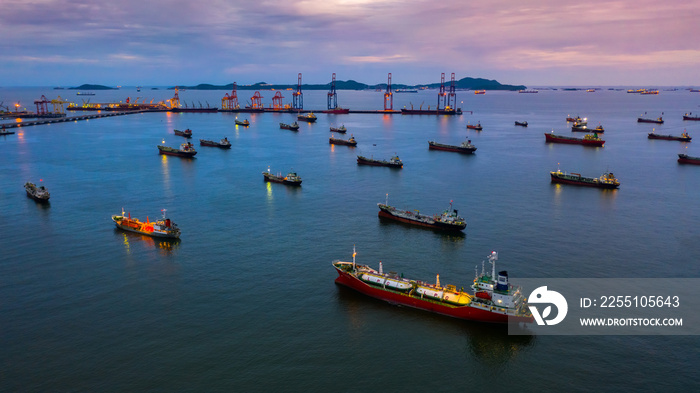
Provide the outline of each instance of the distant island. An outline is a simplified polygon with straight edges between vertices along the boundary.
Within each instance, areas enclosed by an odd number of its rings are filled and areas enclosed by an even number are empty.
[[[455,82],[455,88],[462,90],[503,90],[514,91],[527,89],[525,85],[508,85],[499,83],[495,80],[491,80],[480,78],[465,77]],[[351,80],[346,81],[336,81],[335,86],[336,90],[386,90],[387,84],[369,85]],[[285,90],[289,89],[296,90],[297,84],[270,84],[263,82],[259,82],[251,85],[237,85],[237,90]],[[177,86],[182,89],[195,90],[232,90],[233,83],[225,85],[201,84],[194,86]],[[435,83],[414,85],[392,84],[392,89],[439,89],[440,83]],[[325,84],[302,84],[302,90],[330,90],[331,83]],[[445,86],[449,90],[451,81],[446,81]]]
[[[67,88],[70,90],[116,90],[119,88],[104,86],[105,85],[86,84],[80,85],[82,86]]]

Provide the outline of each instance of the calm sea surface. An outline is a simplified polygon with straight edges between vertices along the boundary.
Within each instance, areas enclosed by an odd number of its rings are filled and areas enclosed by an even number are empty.
[[[491,250],[500,252],[499,268],[507,269],[515,285],[520,277],[700,277],[700,167],[676,163],[678,152],[700,157],[700,122],[682,122],[684,112],[700,112],[700,93],[679,90],[644,96],[604,89],[593,92],[556,90],[534,94],[457,92],[464,115],[451,117],[365,114],[335,115],[319,114],[316,124],[302,123],[299,133],[279,129],[278,123],[295,121],[292,114],[240,114],[251,121],[249,129],[234,126],[234,113],[149,113],[22,128],[0,140],[0,391],[57,391],[114,392],[167,391],[465,391],[469,389],[663,391],[699,388],[700,340],[697,336],[509,336],[505,327],[461,321],[380,302],[335,285],[331,260],[350,260],[356,244],[359,262],[403,273],[408,277],[466,286]],[[453,205],[469,222],[464,235],[450,235],[378,220],[376,204],[386,199],[394,206],[433,214]],[[181,242],[168,243],[115,229],[110,217],[123,209],[141,219],[156,219],[163,208],[182,229]],[[604,125],[605,148],[544,143],[544,132],[571,135],[567,115],[587,117],[590,126]],[[229,138],[232,150],[201,147],[195,159],[161,156],[155,146],[183,143],[172,129],[192,128],[195,140]],[[610,169],[623,184],[615,192],[550,184],[549,172],[558,169],[595,177]],[[82,101],[72,90],[1,88],[0,100],[36,110],[32,103],[42,95]],[[170,99],[173,91],[124,88],[116,91],[97,91],[91,102]],[[384,108],[382,92],[339,91],[339,106],[372,110]],[[395,94],[393,108],[436,106],[437,91]],[[263,182],[261,171],[296,171],[304,180],[300,189]],[[406,164],[402,170],[356,165],[356,154],[387,158],[396,152]],[[468,138],[479,148],[473,156],[428,150],[428,140],[457,144]],[[328,145],[329,127],[344,124],[359,142],[356,148]],[[180,91],[181,100],[218,106],[225,91]],[[40,205],[25,196],[23,183],[41,181],[51,192],[50,205]],[[686,129],[697,141],[686,143],[646,139],[654,127],[658,133],[679,134]],[[326,91],[304,92],[305,109],[325,109]],[[667,120],[664,125],[638,124],[635,118],[644,113]],[[466,123],[482,123],[483,132],[467,131]],[[514,127],[514,120],[528,120],[528,128]],[[268,106],[274,92],[262,91]],[[253,91],[238,91],[240,97],[252,97]]]

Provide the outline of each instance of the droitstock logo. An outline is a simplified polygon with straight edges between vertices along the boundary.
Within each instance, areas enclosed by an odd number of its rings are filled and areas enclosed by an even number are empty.
[[[561,322],[566,316],[568,309],[568,305],[566,299],[559,292],[548,290],[546,286],[541,286],[533,290],[528,299],[529,308],[538,325],[555,325]],[[550,304],[543,311],[541,316],[536,307],[530,304]],[[557,307],[557,313],[555,318],[548,320],[544,319],[551,315],[552,309],[551,303]]]

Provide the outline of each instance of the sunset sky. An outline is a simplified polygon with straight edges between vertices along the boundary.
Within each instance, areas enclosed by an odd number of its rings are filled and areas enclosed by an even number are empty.
[[[328,83],[335,71],[338,80],[354,80],[370,84],[385,82],[390,71],[393,83],[413,84],[438,82],[442,72],[456,76],[495,79],[502,83],[532,86],[657,85],[700,86],[700,0],[630,0],[608,1],[552,0],[444,0],[259,0],[131,0],[107,1],[81,0],[0,0],[0,86],[75,86],[85,83],[131,86],[135,85],[156,86],[269,82],[295,84],[300,71],[306,84]]]

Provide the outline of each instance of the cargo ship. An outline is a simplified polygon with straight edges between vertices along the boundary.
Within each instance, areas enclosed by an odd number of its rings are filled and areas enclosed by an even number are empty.
[[[498,257],[496,252],[492,252],[488,259],[492,266],[490,274],[486,273],[483,267],[481,274],[476,276],[471,286],[473,294],[458,288],[457,285],[441,285],[438,274],[434,283],[408,279],[394,272],[384,273],[382,263],[379,261],[379,269],[375,270],[369,266],[356,263],[356,253],[354,248],[352,262],[336,260],[331,263],[338,273],[335,283],[350,288],[368,296],[396,305],[401,305],[464,320],[492,323],[532,323],[534,319],[527,306],[527,299],[523,297],[522,289],[509,283],[507,271],[500,271],[497,276],[495,264]]]
[[[334,138],[333,136],[329,138],[329,144],[340,145],[344,145],[354,147],[358,144],[352,135],[351,136],[348,140],[338,138]]]
[[[608,189],[615,189],[619,187],[620,183],[611,172],[607,172],[597,178],[584,177],[577,173],[568,173],[558,170],[555,172],[550,172],[552,183],[560,183]]]
[[[190,129],[183,130],[185,131],[175,129],[174,132],[175,135],[182,136],[186,138],[191,138],[192,136],[192,130]]]
[[[194,157],[197,153],[194,146],[191,142],[188,142],[181,144],[180,149],[176,149],[168,146],[158,145],[159,154],[175,156],[190,158]]]
[[[316,121],[317,119],[317,117],[311,112],[308,113],[302,116],[301,114],[297,116],[297,119],[311,123]]]
[[[573,144],[577,144],[587,146],[601,147],[604,145],[605,141],[599,138],[597,134],[588,134],[583,137],[585,138],[577,138],[558,135],[551,133],[544,133],[546,139],[546,143],[556,143]]]
[[[298,176],[296,172],[290,172],[284,177],[280,172],[276,175],[271,173],[269,167],[268,170],[262,173],[264,177],[264,182],[273,182],[278,183],[295,186],[300,186],[302,182],[302,178]]]
[[[218,142],[210,140],[208,140],[200,139],[200,145],[202,146],[217,147],[221,148],[230,149],[231,145],[230,141],[225,137]]]
[[[648,139],[670,140],[686,142],[690,142],[692,139],[687,132],[683,132],[680,136],[674,135],[662,135],[651,132],[652,133],[648,133]]]
[[[333,132],[342,133],[346,133],[347,130],[345,126],[343,125],[340,127],[330,127],[330,131]]]
[[[694,115],[691,113],[687,113],[683,115],[683,120],[688,121],[700,121],[700,115]]]
[[[395,168],[402,168],[403,164],[397,155],[390,158],[390,160],[380,160],[366,157],[358,155],[357,160],[358,165],[383,166]]]
[[[279,123],[280,125],[280,129],[285,129],[294,131],[298,131],[299,130],[299,126],[297,122],[295,121],[293,124]]]
[[[663,124],[664,122],[665,121],[661,117],[655,118],[657,119],[639,117],[636,122],[644,123],[648,123]]]
[[[586,132],[603,133],[605,132],[604,128],[600,125],[593,129],[589,129],[586,125],[578,125],[574,124],[572,127],[572,132]]]
[[[180,235],[180,230],[177,225],[168,218],[166,218],[166,209],[162,209],[162,218],[153,223],[149,221],[148,216],[146,222],[142,222],[135,218],[131,218],[130,213],[126,216],[123,209],[121,215],[113,215],[112,218],[118,228],[128,231],[154,237],[174,239],[178,239]]]
[[[236,126],[237,125],[248,127],[250,124],[248,120],[247,119],[242,121],[237,119],[235,121]]]
[[[518,126],[526,127],[528,126],[528,122],[526,121],[515,121],[515,125]]]
[[[689,164],[700,165],[700,157],[695,157],[689,156],[686,154],[678,154],[678,163]]]
[[[443,230],[460,231],[466,229],[466,223],[465,219],[459,216],[457,210],[452,209],[452,200],[450,203],[450,208],[442,212],[440,215],[436,214],[432,216],[423,215],[416,211],[401,210],[389,205],[388,204],[388,194],[387,200],[384,204],[378,203],[379,210],[378,215],[381,218],[385,218],[413,225]]]
[[[49,191],[43,186],[36,186],[36,184],[30,182],[26,182],[24,186],[27,196],[33,199],[38,202],[48,202],[50,195]]]
[[[467,129],[471,129],[479,131],[482,131],[483,128],[480,123],[475,124],[477,125],[467,124],[466,127]]]
[[[440,143],[432,141],[429,141],[429,150],[440,150],[444,151],[457,152],[467,154],[472,154],[478,149],[472,144],[470,139],[466,141],[461,143],[461,145],[452,145]]]

